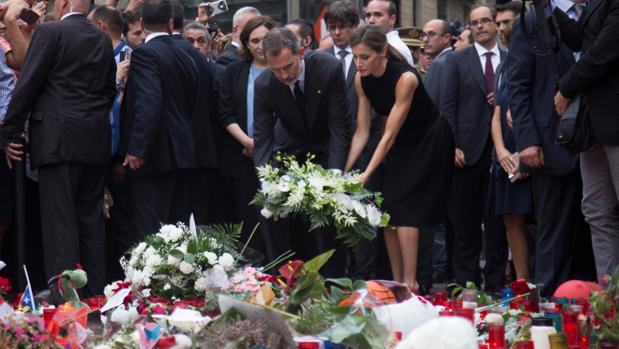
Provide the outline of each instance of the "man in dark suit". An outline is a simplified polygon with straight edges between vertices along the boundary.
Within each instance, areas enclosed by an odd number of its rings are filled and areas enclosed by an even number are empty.
[[[104,183],[111,158],[111,133],[109,125],[109,114],[115,95],[115,66],[112,43],[106,34],[85,18],[91,1],[85,0],[59,0],[55,3],[54,14],[57,21],[40,25],[33,35],[25,62],[8,108],[2,138],[6,149],[16,150],[26,122],[29,118],[30,159],[32,167],[38,169],[43,240],[46,278],[51,278],[66,269],[73,269],[77,263],[81,263],[89,275],[88,291],[93,295],[101,292],[105,282],[105,232],[102,212]],[[17,154],[12,160],[21,160],[22,152]]]
[[[142,9],[142,22],[145,30],[150,33],[147,37],[144,44],[133,51],[125,95],[122,106],[121,142],[120,149],[125,156],[124,165],[131,169],[128,174],[132,197],[132,214],[138,239],[157,230],[160,222],[171,223],[181,220],[186,221],[189,215],[188,200],[190,175],[196,164],[193,140],[192,123],[194,113],[196,92],[198,88],[197,79],[200,75],[194,62],[188,54],[179,49],[171,38],[173,10],[171,0],[146,0]]]
[[[555,54],[556,67],[549,56],[538,55],[531,50],[527,35],[522,32],[520,21],[515,21],[509,46],[508,84],[509,104],[513,120],[513,128],[520,157],[522,172],[531,173],[534,212],[537,222],[535,266],[534,265],[535,282],[543,284],[541,294],[548,297],[569,275],[571,256],[571,242],[579,211],[579,194],[577,158],[554,144],[554,137],[559,119],[553,108],[553,98],[555,94],[556,76],[563,76],[574,63],[573,53],[564,45],[556,52],[554,47],[549,47],[548,42],[542,34],[536,38],[536,46]],[[528,32],[535,30],[538,22],[533,11],[524,14]],[[556,42],[557,38],[553,36],[551,41]]]
[[[442,74],[440,104],[441,115],[450,123],[456,139],[455,168],[447,211],[448,257],[450,256],[456,282],[463,284],[468,281],[475,281],[478,285],[481,280],[479,270],[479,259],[482,243],[482,234],[481,229],[485,198],[487,193],[492,144],[490,134],[490,125],[493,109],[493,93],[494,73],[504,55],[496,43],[497,29],[494,21],[496,13],[494,9],[488,5],[476,5],[470,12],[471,29],[475,40],[474,46],[452,54],[446,59]],[[492,239],[500,234],[504,234],[496,217],[485,217],[486,254],[495,253]],[[486,288],[492,291],[502,288],[501,282],[491,281],[489,275],[504,274],[501,266],[489,264],[485,268],[486,280]]]
[[[232,20],[232,40],[221,54],[217,60],[218,64],[225,66],[230,63],[241,60],[242,58],[239,52],[240,44],[239,37],[246,23],[253,18],[262,14],[255,7],[246,6],[236,11]]]
[[[314,161],[326,167],[340,170],[344,169],[351,138],[351,116],[347,99],[343,68],[339,60],[329,55],[319,52],[305,53],[294,34],[286,28],[276,28],[269,31],[263,42],[263,51],[271,68],[264,71],[255,81],[254,112],[254,161],[257,166],[265,165],[279,152],[295,155],[300,161],[304,161],[307,154],[315,155]],[[273,255],[277,256],[290,249],[291,242],[284,222],[269,226],[274,246]],[[313,255],[336,246],[333,233],[329,234],[323,231],[309,233],[306,240],[317,238]],[[330,276],[342,276],[344,272],[344,253],[337,253],[326,266],[325,273]],[[308,230],[306,225],[296,224],[295,229],[291,231],[297,234],[303,234]],[[303,258],[312,257],[311,253]]]
[[[569,10],[565,13],[552,2],[550,8],[554,8],[552,13],[559,25],[563,42],[572,50],[581,52],[579,61],[560,79],[554,105],[561,116],[564,112],[570,100],[580,94],[585,101],[584,110],[588,115],[595,142],[593,146],[580,154],[580,162],[583,184],[582,210],[588,223],[590,224],[598,278],[612,273],[619,263],[619,215],[616,210],[619,204],[619,117],[617,117],[619,106],[617,95],[619,80],[617,37],[619,33],[619,1],[592,0],[582,12],[583,1],[574,2],[575,13],[583,12],[578,21],[574,20]]]
[[[428,55],[432,58],[432,63],[426,74],[423,78],[423,83],[426,90],[435,104],[435,105],[440,106],[440,89],[441,75],[446,58],[453,52],[451,45],[452,38],[450,25],[446,21],[439,19],[434,19],[426,23],[420,36],[424,43],[424,53]]]
[[[206,224],[211,222],[209,214],[209,201],[211,193],[212,177],[216,175],[218,159],[214,131],[214,121],[217,116],[217,103],[210,64],[205,56],[191,45],[180,33],[183,29],[184,13],[183,5],[178,0],[174,0],[174,8],[173,33],[170,37],[176,46],[191,57],[198,70],[198,87],[195,91],[195,103],[192,121],[192,127],[196,164],[196,170],[192,175],[189,203],[190,211],[193,215],[197,224]]]

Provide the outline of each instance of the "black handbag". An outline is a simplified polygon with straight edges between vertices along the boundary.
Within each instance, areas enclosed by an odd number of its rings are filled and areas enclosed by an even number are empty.
[[[562,147],[569,152],[574,154],[585,151],[591,147],[595,142],[593,133],[589,119],[588,110],[586,106],[586,98],[579,95],[572,100],[563,117],[559,121],[555,135],[554,143]]]

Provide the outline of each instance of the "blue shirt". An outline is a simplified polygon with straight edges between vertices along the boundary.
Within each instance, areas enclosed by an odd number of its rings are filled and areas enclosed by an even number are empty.
[[[0,123],[4,120],[15,84],[14,79],[14,75],[12,69],[8,65],[6,58],[6,53],[2,53],[4,54],[0,54]]]
[[[114,155],[117,151],[120,139],[120,106],[118,102],[118,96],[120,91],[118,91],[114,99],[112,110],[110,113],[110,125],[112,132],[112,154]],[[123,51],[126,53],[132,49],[127,45],[125,41],[121,41],[118,46],[114,50],[114,58],[117,65],[120,63],[120,56]]]
[[[253,63],[250,68],[248,81],[247,92],[247,133],[250,138],[253,138],[253,121],[254,117],[253,112],[254,88],[255,79],[259,76],[261,72],[267,68],[262,68],[255,66]]]

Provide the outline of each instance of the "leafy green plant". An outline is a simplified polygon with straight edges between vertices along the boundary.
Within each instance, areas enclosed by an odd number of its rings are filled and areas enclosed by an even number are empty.
[[[619,267],[616,268],[612,276],[606,278],[608,285],[607,290],[592,292],[590,299],[590,308],[595,318],[593,322],[594,329],[597,331],[599,340],[619,341],[619,309],[616,308],[619,306]]]

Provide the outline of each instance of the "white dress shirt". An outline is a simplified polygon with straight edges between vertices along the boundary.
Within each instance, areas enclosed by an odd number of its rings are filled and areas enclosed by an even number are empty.
[[[302,92],[305,92],[304,84],[305,76],[305,70],[304,59],[301,59],[301,71],[299,75],[295,81],[288,85],[294,97],[294,88],[297,80],[298,81],[299,81]]]
[[[78,12],[70,12],[66,14],[61,17],[61,20],[63,20],[68,17],[74,15],[78,14],[81,15],[85,15],[84,13]]]
[[[351,47],[349,45],[346,49],[341,49],[335,45],[333,46],[335,54],[335,55],[338,59],[342,60],[339,54],[339,52],[343,50],[348,52],[348,55],[345,56],[343,64],[344,68],[344,73],[345,79],[347,79],[347,75],[348,73],[353,60],[353,56]]]
[[[479,57],[483,73],[485,74],[486,56],[484,55],[488,52],[492,52],[491,61],[493,69],[495,73],[497,68],[500,63],[500,51],[496,42],[494,46],[491,50],[488,50],[476,42],[475,41],[474,45]]]
[[[160,36],[169,35],[169,33],[165,32],[153,32],[155,33],[150,33],[145,39],[145,43],[146,43],[155,38]]]
[[[414,61],[411,53],[408,47],[401,39],[398,32],[394,30],[386,34],[388,43],[393,47],[405,58],[409,65],[414,66]]]

